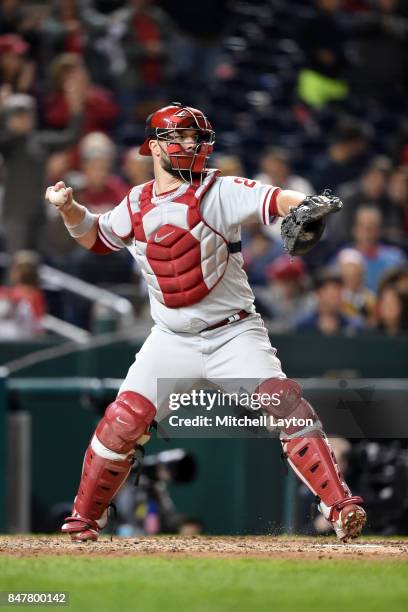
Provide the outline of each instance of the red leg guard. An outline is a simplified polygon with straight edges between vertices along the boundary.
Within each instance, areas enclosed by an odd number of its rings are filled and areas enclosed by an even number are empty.
[[[290,464],[301,479],[312,491],[317,496],[329,507],[335,506],[351,495],[350,490],[341,478],[339,470],[333,454],[325,437],[311,437],[305,438],[301,437],[291,439],[283,442],[283,446],[285,454]]]
[[[70,533],[73,540],[86,540],[91,539],[96,540],[100,529],[104,527],[107,519],[103,515],[107,507],[128,476],[132,463],[132,455],[121,461],[108,459],[98,456],[90,445],[86,451],[80,486],[74,504],[73,515],[67,518],[62,528],[63,532]]]
[[[73,515],[67,518],[62,528],[63,532],[70,533],[72,539],[77,541],[96,540],[100,529],[106,525],[106,509],[129,474],[133,460],[133,450],[138,440],[143,437],[146,433],[155,415],[155,408],[151,402],[139,394],[132,392],[125,392],[120,394],[113,403],[109,405],[86,452],[80,485],[74,504]]]
[[[322,429],[318,417],[311,406],[302,396],[302,391],[297,382],[289,379],[270,379],[259,385],[257,393],[267,393],[269,397],[278,396],[280,400],[277,406],[274,402],[265,407],[265,411],[279,418],[298,419],[311,419],[312,424],[305,428],[296,425],[296,420],[281,429],[281,439],[285,455],[289,463],[297,475],[320,500],[319,508],[326,518],[331,521],[339,538],[345,541],[360,534],[366,519],[364,510],[355,504],[363,503],[362,498],[352,496],[348,487],[343,480],[334,455]]]

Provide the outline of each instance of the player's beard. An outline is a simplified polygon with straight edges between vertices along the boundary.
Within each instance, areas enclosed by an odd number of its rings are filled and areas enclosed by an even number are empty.
[[[180,178],[180,173],[179,171],[172,168],[170,160],[167,154],[163,153],[163,154],[160,159],[160,164],[163,170],[172,176],[177,177],[175,178]]]
[[[185,182],[190,183],[192,179],[194,181],[200,179],[201,175],[200,173],[192,173],[188,170],[181,170],[173,169],[168,155],[162,150],[162,154],[160,158],[160,164],[163,170],[172,176],[181,179]]]

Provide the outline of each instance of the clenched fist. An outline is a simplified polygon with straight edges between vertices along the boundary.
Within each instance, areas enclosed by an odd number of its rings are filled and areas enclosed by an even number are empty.
[[[73,201],[73,193],[71,187],[67,187],[63,181],[59,181],[53,186],[48,187],[46,191],[45,197],[50,203],[55,205],[60,211],[64,211],[72,205]]]

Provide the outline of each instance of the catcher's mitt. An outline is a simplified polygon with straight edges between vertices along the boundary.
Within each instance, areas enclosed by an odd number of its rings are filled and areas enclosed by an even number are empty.
[[[331,196],[329,191],[325,191],[322,195],[308,196],[282,220],[281,233],[285,248],[290,255],[298,256],[307,253],[320,239],[324,230],[325,224],[324,218],[331,213],[337,212],[341,209],[343,205],[339,197]]]

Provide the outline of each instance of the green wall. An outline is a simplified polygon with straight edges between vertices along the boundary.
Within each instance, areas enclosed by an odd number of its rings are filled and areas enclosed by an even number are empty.
[[[13,373],[12,381],[27,377],[45,377],[53,379],[56,389],[42,393],[32,385],[23,392],[5,393],[0,384],[0,491],[4,493],[5,473],[5,414],[11,407],[29,411],[32,416],[33,446],[32,468],[33,494],[36,507],[41,511],[60,501],[70,501],[74,496],[78,483],[84,452],[100,414],[115,394],[113,386],[105,393],[101,390],[90,395],[73,389],[61,393],[60,382],[62,377],[123,378],[142,342],[131,340],[88,350],[82,348],[68,355],[52,358]],[[167,443],[162,440],[154,440],[149,444],[148,453],[181,446],[195,453],[199,463],[199,475],[197,481],[189,485],[173,485],[172,493],[180,511],[202,519],[210,533],[267,532],[281,524],[284,518],[283,491],[286,482],[282,475],[278,441],[262,440],[229,439],[210,440],[206,439],[184,440],[178,439]],[[328,337],[305,334],[272,337],[272,344],[276,346],[285,372],[290,376],[299,378],[326,376],[343,377],[408,378],[408,340],[404,338],[390,339],[382,336]],[[13,343],[0,344],[0,363],[4,364],[32,351],[58,347],[54,340],[35,344]],[[4,502],[0,506],[0,530],[5,527]]]
[[[148,454],[180,447],[192,452],[198,462],[198,473],[195,481],[188,484],[175,484],[171,486],[171,493],[179,511],[198,518],[204,522],[208,533],[264,533],[281,521],[283,484],[280,463],[280,446],[276,440],[218,439],[181,439],[166,441],[154,437],[146,449]],[[31,415],[32,429],[32,483],[33,505],[37,513],[46,513],[58,502],[70,502],[75,495],[82,466],[83,455],[98,419],[98,410],[107,404],[114,396],[114,392],[102,393],[77,392],[74,381],[58,388],[58,384],[50,386],[38,379],[44,387],[35,388],[31,383],[21,380],[22,385],[11,383],[14,408],[28,411]]]
[[[345,373],[352,377],[383,378],[403,378],[408,376],[408,337],[391,338],[378,334],[361,334],[353,337],[316,335],[312,333],[275,335],[271,336],[272,345],[278,348],[278,356],[282,363],[283,370],[290,376],[297,377],[328,376]],[[134,359],[134,355],[143,343],[143,339],[131,339],[104,346],[88,349],[81,347],[75,352],[43,362],[15,373],[15,376],[88,376],[123,378]],[[55,347],[55,341],[45,341],[41,343],[0,343],[0,365],[4,365],[11,360],[31,352]]]

